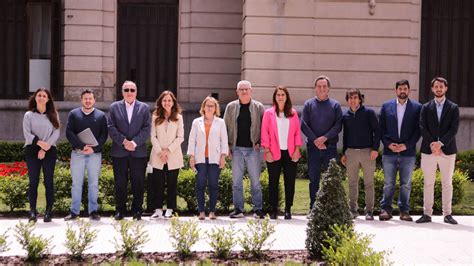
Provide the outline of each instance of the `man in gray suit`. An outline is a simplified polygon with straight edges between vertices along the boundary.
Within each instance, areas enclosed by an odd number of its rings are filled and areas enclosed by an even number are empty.
[[[141,216],[144,190],[144,182],[147,156],[146,143],[150,136],[150,110],[148,105],[137,100],[137,87],[135,83],[131,81],[125,81],[122,86],[122,90],[123,100],[115,102],[111,105],[109,111],[108,128],[109,134],[113,142],[111,152],[115,184],[115,193],[116,209],[115,220],[122,220],[126,211],[128,177],[130,176],[133,198],[131,209],[134,219],[141,220]]]

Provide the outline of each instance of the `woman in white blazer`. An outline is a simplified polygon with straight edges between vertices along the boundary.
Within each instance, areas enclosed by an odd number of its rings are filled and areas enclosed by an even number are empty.
[[[158,219],[163,216],[163,206],[165,187],[165,182],[167,190],[166,211],[164,218],[170,218],[173,214],[173,209],[176,209],[176,194],[177,180],[180,168],[184,166],[181,144],[184,140],[184,128],[183,119],[181,113],[181,109],[174,94],[169,91],[163,91],[156,102],[156,108],[152,116],[151,141],[153,147],[150,156],[150,163],[153,168],[152,178],[157,187],[156,206],[157,208],[151,218]]]
[[[218,181],[221,169],[225,166],[225,158],[229,152],[227,131],[225,123],[223,119],[219,118],[220,114],[219,103],[215,98],[209,96],[204,99],[201,105],[200,112],[202,116],[195,119],[192,124],[188,142],[188,151],[190,167],[194,170],[197,170],[196,181],[196,195],[198,203],[199,219],[204,221],[205,217],[205,196],[206,183],[208,184],[209,198],[209,219],[216,219],[215,211],[218,195]]]

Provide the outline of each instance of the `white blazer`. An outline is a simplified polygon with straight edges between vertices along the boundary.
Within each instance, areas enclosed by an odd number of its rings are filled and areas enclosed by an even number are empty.
[[[214,117],[210,130],[208,140],[208,158],[210,164],[219,164],[220,156],[223,154],[227,155],[229,151],[228,142],[228,137],[225,122],[222,118]],[[206,137],[205,130],[204,117],[202,116],[193,120],[193,121],[188,141],[188,149],[187,154],[195,157],[196,164],[201,163],[205,163],[205,155]]]

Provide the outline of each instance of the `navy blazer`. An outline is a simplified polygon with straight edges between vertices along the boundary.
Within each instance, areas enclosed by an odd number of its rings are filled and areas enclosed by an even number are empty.
[[[456,141],[455,137],[457,133],[459,125],[459,110],[458,105],[447,99],[446,100],[443,107],[440,121],[438,122],[435,100],[434,99],[424,104],[421,111],[420,124],[421,133],[423,137],[421,148],[421,152],[427,154],[432,154],[430,146],[431,142],[439,141],[443,143],[442,150],[444,154],[448,155],[455,154],[457,151]]]
[[[400,137],[398,135],[397,103],[395,98],[384,103],[381,108],[379,121],[384,149],[384,155],[397,155],[387,147],[392,143],[405,144],[407,149],[399,154],[402,156],[416,156],[416,144],[420,137],[420,131],[419,124],[421,108],[421,104],[411,99],[407,99],[407,104],[402,123]]]
[[[129,156],[136,157],[147,157],[146,143],[150,136],[151,125],[150,122],[151,118],[150,113],[150,109],[148,105],[137,100],[136,100],[132,115],[131,122],[128,122],[127,114],[124,100],[123,100],[112,103],[110,107],[108,121],[108,129],[110,137],[113,142],[111,152],[111,157],[125,157]],[[137,146],[133,152],[126,150],[122,144],[125,139],[136,142]]]

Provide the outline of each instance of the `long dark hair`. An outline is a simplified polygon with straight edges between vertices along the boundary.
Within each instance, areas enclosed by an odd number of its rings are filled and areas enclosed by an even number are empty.
[[[53,98],[49,90],[43,87],[39,87],[35,92],[29,99],[28,106],[28,111],[37,112],[38,112],[37,108],[36,99],[35,101],[36,95],[40,92],[44,92],[48,95],[48,100],[46,104],[46,115],[51,123],[52,123],[53,127],[57,129],[60,127],[60,122],[58,117],[58,113],[55,107]]]
[[[292,104],[290,96],[287,88],[283,86],[277,86],[274,91],[273,96],[273,104],[277,113],[278,113],[278,105],[276,101],[276,95],[279,89],[285,92],[286,96],[286,101],[284,107],[284,113],[285,117],[292,117],[294,114],[292,110]]]
[[[157,117],[155,121],[155,125],[157,126],[161,124],[165,121],[165,110],[162,106],[162,101],[164,97],[168,95],[172,98],[173,102],[173,106],[171,110],[171,114],[170,115],[169,120],[174,122],[178,120],[178,115],[181,114],[182,109],[178,103],[176,98],[173,92],[167,90],[162,92],[158,99],[156,100],[156,104],[155,108],[156,108],[153,114]]]

